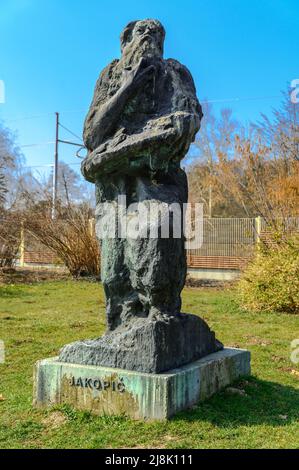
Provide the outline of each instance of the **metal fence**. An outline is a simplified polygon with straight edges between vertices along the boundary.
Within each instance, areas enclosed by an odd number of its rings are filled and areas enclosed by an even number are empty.
[[[218,218],[204,219],[203,224],[203,243],[201,247],[197,249],[187,249],[187,256],[188,266],[192,268],[215,269],[242,270],[251,258],[258,243],[263,243],[269,246],[275,244],[275,233],[273,233],[273,227],[260,217],[256,218]],[[290,233],[299,232],[299,216],[286,219],[275,219],[275,224],[284,231]]]
[[[201,248],[191,249],[187,246],[187,259],[189,267],[202,268],[241,269],[251,257],[258,239],[261,225],[259,219],[249,218],[211,218],[203,220],[203,242]]]
[[[188,266],[191,268],[239,270],[244,268],[252,256],[254,252],[256,244],[262,242],[269,244],[273,243],[273,233],[271,229],[261,217],[255,218],[208,218],[203,220],[202,228],[203,232],[203,242],[201,247],[194,249],[187,244],[186,250]],[[19,266],[46,265],[63,265],[55,253],[34,238],[34,236],[22,230],[18,261]],[[287,224],[283,220],[284,228],[290,232],[299,232],[299,217],[288,219]],[[94,226],[91,220],[90,227]]]

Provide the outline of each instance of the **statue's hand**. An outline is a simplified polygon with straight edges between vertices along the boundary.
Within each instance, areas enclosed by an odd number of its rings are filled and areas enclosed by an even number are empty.
[[[152,78],[157,68],[153,65],[146,66],[148,62],[145,58],[141,58],[136,68],[128,72],[128,77],[126,85],[133,91],[134,90],[141,87],[147,81]]]

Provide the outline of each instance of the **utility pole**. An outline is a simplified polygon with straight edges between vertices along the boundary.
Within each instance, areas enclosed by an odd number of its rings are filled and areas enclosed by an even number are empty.
[[[55,148],[54,160],[53,177],[53,184],[52,205],[52,219],[56,218],[55,217],[56,204],[57,198],[58,178],[58,155],[59,135],[59,113],[57,112],[55,113],[56,117],[56,127]]]
[[[211,218],[212,218],[212,184],[211,180],[212,174],[213,164],[213,160],[212,153],[210,147],[209,148],[208,164],[209,170],[209,174],[210,178],[209,187],[208,206],[208,217]]]
[[[74,133],[60,123],[59,118],[59,112],[56,112],[56,125],[55,148],[54,160],[53,171],[52,195],[52,219],[55,219],[56,213],[57,200],[58,184],[58,163],[59,165],[58,151],[59,143],[75,146],[79,147],[80,149],[84,148],[84,144],[81,144],[67,140],[63,140],[59,139],[59,127],[63,128],[74,136],[77,137]],[[80,140],[80,137],[77,138]]]

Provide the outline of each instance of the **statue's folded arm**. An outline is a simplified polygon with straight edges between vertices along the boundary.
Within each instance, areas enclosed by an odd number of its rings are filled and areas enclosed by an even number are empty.
[[[92,182],[113,173],[129,173],[137,169],[160,170],[167,170],[170,161],[180,161],[185,155],[199,128],[202,115],[201,108],[197,100],[195,87],[192,77],[187,68],[172,59],[149,62],[141,60],[136,67],[129,71],[123,70],[124,79],[119,77],[120,70],[117,74],[115,69],[121,65],[116,60],[103,71],[96,87],[94,99],[85,123],[84,136],[85,143],[89,153],[82,165],[82,171],[86,179]],[[147,85],[154,88],[153,95],[156,102],[156,106],[154,114],[151,109],[152,104],[150,98],[143,100],[143,88]],[[139,121],[138,99],[145,110],[144,115],[148,115],[143,122]],[[117,77],[113,81],[116,90],[113,95],[107,85],[113,74]],[[129,109],[130,125],[128,130],[124,126],[126,109]]]

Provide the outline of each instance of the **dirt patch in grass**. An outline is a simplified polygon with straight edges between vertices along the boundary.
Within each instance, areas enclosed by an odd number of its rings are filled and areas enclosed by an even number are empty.
[[[6,270],[4,269],[0,269],[0,284],[8,285],[15,284],[31,284],[40,282],[44,282],[64,280],[71,279],[69,272],[63,268],[52,269],[44,268],[27,268],[23,269],[19,268]]]
[[[210,288],[216,290],[222,290],[231,288],[237,283],[234,281],[222,281],[203,279],[197,279],[193,278],[188,275],[186,279],[186,287],[196,288],[200,288],[205,289]]]
[[[249,345],[253,345],[268,346],[272,344],[272,342],[266,339],[261,338],[253,335],[245,335],[245,337],[243,337],[247,340],[247,344]]]
[[[62,412],[58,411],[52,411],[47,417],[42,420],[42,424],[47,428],[55,429],[60,427],[67,423],[68,419],[67,418]]]

